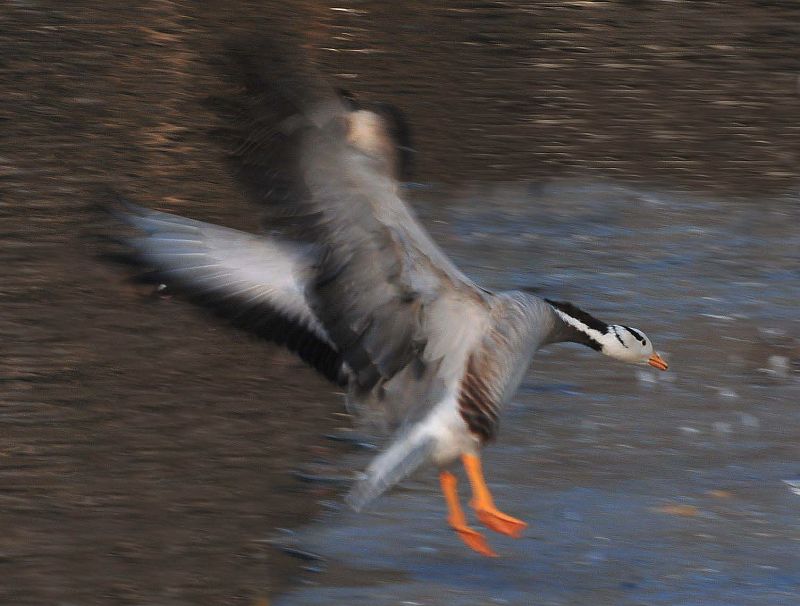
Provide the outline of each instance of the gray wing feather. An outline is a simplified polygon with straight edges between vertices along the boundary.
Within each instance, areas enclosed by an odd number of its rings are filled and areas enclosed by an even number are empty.
[[[326,246],[319,272],[308,294],[312,307],[356,374],[358,385],[367,389],[390,378],[422,354],[428,339],[429,320],[425,318],[432,304],[445,293],[456,290],[480,299],[477,288],[447,258],[431,240],[397,192],[396,183],[384,172],[375,167],[372,158],[336,137],[336,128],[314,133],[306,146],[304,178],[308,196],[304,203],[313,213],[318,240]]]
[[[287,347],[329,379],[340,385],[347,384],[349,372],[342,357],[308,304],[305,294],[316,260],[316,249],[306,244],[264,237],[152,210],[125,203],[123,208],[111,208],[118,219],[146,235],[128,238],[125,242],[134,251],[138,262],[156,269],[159,280],[200,297],[204,303],[231,317],[242,327]]]
[[[230,131],[240,144],[231,158],[256,199],[264,202],[272,215],[286,222],[294,237],[304,237],[320,246],[319,266],[307,289],[308,304],[353,372],[354,387],[364,392],[386,382],[415,359],[423,359],[431,325],[430,308],[444,292],[461,291],[481,300],[480,292],[434,244],[400,196],[394,166],[397,152],[386,117],[364,106],[357,108],[328,89],[305,61],[285,61],[275,49],[267,48],[240,55],[235,67],[245,85]]]
[[[161,275],[184,287],[223,299],[233,299],[250,306],[265,305],[300,323],[321,339],[328,340],[327,335],[306,301],[305,289],[311,275],[314,258],[312,249],[307,246],[264,237],[127,204],[125,213],[117,215],[126,223],[143,232],[147,236],[127,238],[126,243],[132,247],[142,262],[158,269]]]
[[[407,435],[402,435],[395,440],[388,449],[374,459],[366,470],[364,477],[358,480],[346,497],[347,502],[355,511],[360,511],[383,493],[412,473],[419,467],[427,462],[435,447],[435,439],[430,435],[418,431]]]

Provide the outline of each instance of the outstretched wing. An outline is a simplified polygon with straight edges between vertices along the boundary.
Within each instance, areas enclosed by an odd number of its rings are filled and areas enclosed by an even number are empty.
[[[287,347],[332,381],[342,385],[346,379],[343,360],[308,304],[304,292],[313,273],[316,252],[310,246],[272,238],[268,238],[144,208],[128,203],[121,203],[111,208],[115,217],[134,228],[140,234],[124,240],[139,262],[156,270],[158,279],[170,286],[186,291],[253,332]]]
[[[229,88],[208,100],[222,118],[222,124],[214,131],[228,151],[234,169],[255,200],[271,211],[267,229],[276,229],[275,213],[292,216],[304,211],[294,203],[303,200],[307,194],[300,173],[300,143],[307,128],[319,128],[334,120],[348,121],[350,141],[381,159],[382,169],[397,179],[406,179],[410,176],[413,152],[410,129],[404,114],[390,103],[365,100],[348,90],[331,88],[295,46],[277,39],[265,39],[256,43],[230,48],[219,69]]]
[[[297,228],[321,247],[319,267],[306,292],[310,306],[354,374],[355,386],[368,390],[391,379],[414,360],[431,361],[425,350],[447,353],[446,336],[440,328],[441,314],[433,313],[441,299],[448,299],[447,309],[458,313],[458,300],[471,307],[483,305],[483,293],[461,273],[430,239],[399,193],[390,157],[392,146],[387,142],[385,124],[377,113],[362,109],[352,110],[332,92],[321,92],[317,81],[304,92],[294,85],[298,77],[293,73],[288,86],[272,71],[272,57],[240,61],[245,68],[246,111],[250,126],[245,128],[236,158],[251,189],[275,211],[291,216]],[[278,146],[282,147],[281,158],[292,162],[281,177],[291,177],[291,186],[281,188],[293,194],[276,196],[275,173],[268,168]],[[281,114],[280,128],[259,128]],[[286,108],[293,108],[296,113],[286,116]],[[430,341],[434,337],[439,340],[432,348]]]

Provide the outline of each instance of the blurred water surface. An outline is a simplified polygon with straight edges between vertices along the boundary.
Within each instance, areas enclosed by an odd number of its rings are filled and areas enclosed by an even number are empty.
[[[526,190],[488,187],[422,208],[432,228],[469,274],[492,286],[512,285],[588,305],[602,318],[643,328],[672,365],[668,374],[613,363],[580,346],[554,346],[539,353],[517,397],[504,415],[499,442],[486,450],[486,472],[501,508],[532,523],[523,539],[489,538],[503,558],[491,561],[466,552],[454,534],[445,529],[444,506],[433,471],[378,502],[371,513],[359,515],[337,508],[293,539],[298,544],[327,558],[329,570],[310,578],[311,587],[292,592],[278,604],[533,604],[573,604],[588,601],[604,604],[795,604],[800,596],[798,497],[790,482],[798,476],[797,442],[800,437],[800,383],[797,378],[798,326],[796,312],[800,244],[798,198],[743,203],[588,183],[539,185]],[[362,467],[367,459],[362,454],[347,462]]]

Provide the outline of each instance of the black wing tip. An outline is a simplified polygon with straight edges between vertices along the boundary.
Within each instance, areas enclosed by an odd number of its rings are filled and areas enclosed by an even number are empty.
[[[337,98],[335,91],[329,87],[319,72],[301,37],[288,32],[269,36],[252,36],[227,40],[223,42],[220,55],[215,63],[222,76],[240,95],[262,103],[267,102],[280,106],[289,113],[303,114],[314,102]]]
[[[91,205],[93,209],[114,219],[121,223],[130,224],[130,217],[135,216],[145,216],[151,212],[149,209],[133,202],[130,198],[111,186],[102,186],[93,198],[94,202]]]
[[[111,223],[104,220],[95,225],[85,239],[95,247],[95,256],[102,261],[132,267],[141,267],[142,264],[129,237],[135,228],[133,217],[143,217],[149,212],[146,208],[136,204],[116,189],[110,186],[105,185],[98,188],[88,205],[88,209],[93,215],[110,219]],[[119,227],[123,227],[123,233],[118,233]]]

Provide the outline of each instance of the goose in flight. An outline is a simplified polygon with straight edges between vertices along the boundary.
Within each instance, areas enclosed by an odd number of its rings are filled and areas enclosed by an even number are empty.
[[[481,470],[480,449],[495,437],[503,406],[513,397],[537,349],[558,342],[578,342],[614,359],[664,370],[668,367],[643,332],[621,324],[606,324],[567,302],[543,299],[524,292],[489,292],[462,273],[432,240],[403,199],[398,187],[397,115],[329,91],[316,79],[304,80],[291,70],[289,80],[275,75],[275,58],[255,55],[236,59],[245,84],[232,132],[240,139],[233,159],[245,184],[270,211],[277,229],[267,234],[247,233],[125,203],[116,206],[115,215],[139,234],[125,240],[140,262],[158,271],[160,281],[234,310],[239,318],[292,350],[331,381],[346,388],[350,405],[371,419],[379,419],[395,432],[386,449],[376,456],[346,498],[357,511],[424,464],[437,467],[448,510],[448,522],[468,546],[486,556],[495,556],[482,534],[470,527],[459,503],[453,465],[460,459],[470,482],[476,518],[489,529],[518,538],[527,524],[497,509]]]

